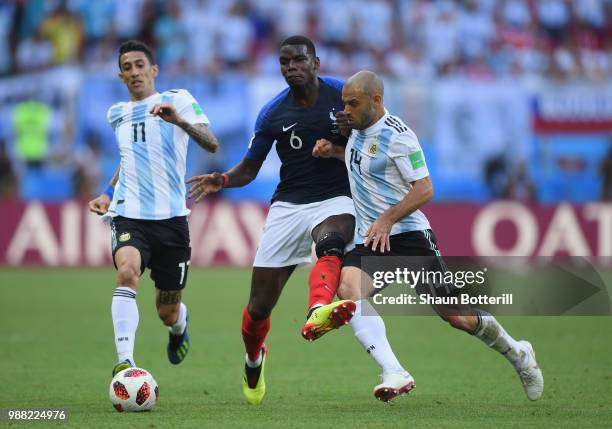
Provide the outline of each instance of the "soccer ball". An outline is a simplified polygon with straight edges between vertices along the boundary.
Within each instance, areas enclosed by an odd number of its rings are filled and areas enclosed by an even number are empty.
[[[149,411],[155,406],[158,395],[158,386],[156,381],[152,375],[147,371],[141,368],[132,367],[121,371],[114,376],[109,387],[109,396],[113,405],[118,412],[129,411]]]

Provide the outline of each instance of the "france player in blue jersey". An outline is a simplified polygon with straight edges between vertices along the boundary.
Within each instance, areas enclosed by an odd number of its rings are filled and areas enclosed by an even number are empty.
[[[218,141],[208,129],[208,119],[194,98],[186,90],[180,89],[158,93],[155,88],[155,78],[159,71],[149,47],[138,41],[128,41],[121,45],[119,52],[119,77],[126,85],[131,101],[117,103],[109,109],[107,119],[114,130],[122,162],[106,192],[89,203],[90,210],[111,220],[113,260],[117,269],[117,286],[113,294],[112,313],[118,362],[113,369],[113,375],[121,370],[134,365],[134,341],[139,318],[136,297],[139,279],[145,268],[150,268],[156,289],[156,305],[159,318],[169,327],[168,358],[172,364],[179,364],[185,357],[189,347],[187,328],[187,309],[182,300],[182,290],[186,284],[191,249],[186,215],[190,212],[186,207],[184,174],[189,136],[207,151],[216,152]]]
[[[356,300],[358,309],[351,323],[359,338],[383,370],[382,383],[375,387],[374,394],[380,399],[387,401],[412,389],[415,382],[396,359],[386,338],[384,323],[364,298],[376,292],[373,287],[367,288],[362,280],[373,275],[370,268],[361,263],[364,257],[387,256],[402,257],[401,262],[410,265],[393,268],[446,272],[435,237],[425,216],[419,209],[433,198],[433,189],[422,150],[415,134],[398,118],[386,111],[383,103],[384,87],[379,77],[372,72],[362,71],[351,77],[344,86],[342,96],[346,118],[352,130],[346,148],[341,148],[324,139],[318,141],[313,152],[314,157],[345,159],[355,203],[357,223],[356,245],[344,259],[338,296],[347,299]],[[438,314],[452,326],[475,336],[508,359],[518,373],[529,400],[540,399],[543,389],[543,378],[530,342],[514,340],[493,316],[479,309],[442,306],[435,307]],[[378,320],[378,328],[371,329],[372,319]],[[370,323],[370,328],[361,329],[361,323]],[[367,308],[368,315],[362,314],[362,308]]]
[[[343,124],[341,90],[343,83],[335,79],[318,77],[319,62],[312,42],[304,36],[292,36],[281,44],[279,58],[281,72],[289,86],[263,107],[256,121],[253,137],[243,160],[227,172],[197,176],[189,180],[192,185],[189,196],[198,201],[208,193],[219,191],[222,187],[243,187],[255,179],[268,153],[274,144],[281,161],[280,182],[272,198],[272,203],[253,265],[250,298],[243,312],[242,332],[246,350],[246,359],[243,392],[249,404],[258,404],[263,400],[265,389],[263,372],[267,350],[264,341],[270,327],[270,315],[285,284],[297,265],[310,263],[313,240],[318,259],[309,277],[309,317],[301,332],[305,339],[314,340],[329,330],[349,322],[356,303],[349,301],[331,303],[338,285],[342,259],[346,245],[352,241],[354,229],[354,209],[346,171],[342,163],[334,159],[328,160],[314,159],[311,154],[317,139],[325,138],[339,145],[346,144],[346,138],[341,135]]]

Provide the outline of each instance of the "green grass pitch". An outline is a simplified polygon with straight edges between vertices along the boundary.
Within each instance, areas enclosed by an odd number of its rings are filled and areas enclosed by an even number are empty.
[[[267,395],[261,407],[246,406],[240,390],[244,355],[240,331],[241,312],[248,296],[249,270],[191,269],[185,300],[190,310],[191,349],[188,357],[179,367],[170,365],[165,355],[167,332],[155,315],[153,285],[145,273],[138,296],[140,315],[135,357],[137,364],[153,372],[160,386],[160,400],[152,413],[115,413],[107,396],[110,372],[115,360],[110,307],[115,275],[113,270],[52,269],[0,269],[2,347],[0,351],[0,409],[31,408],[67,408],[70,420],[58,427],[95,428],[203,428],[368,427],[372,428],[551,427],[612,427],[612,317],[505,317],[500,320],[515,338],[527,338],[534,344],[545,378],[545,394],[539,402],[528,402],[513,368],[500,356],[466,334],[456,331],[434,317],[386,317],[387,333],[397,354],[416,379],[417,389],[390,405],[375,401],[371,390],[378,381],[378,368],[356,342],[349,326],[332,333],[313,343],[306,343],[298,333],[304,320],[307,297],[307,272],[299,271],[292,277],[272,316],[272,329],[267,341],[270,351],[266,371]],[[44,427],[52,423],[4,422],[0,425]]]

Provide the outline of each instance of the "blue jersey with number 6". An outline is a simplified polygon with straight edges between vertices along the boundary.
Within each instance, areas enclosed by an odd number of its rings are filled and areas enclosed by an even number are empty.
[[[350,196],[350,189],[346,169],[342,162],[336,159],[321,159],[312,157],[312,151],[317,140],[324,138],[338,144],[342,142],[335,120],[335,114],[343,109],[341,94],[343,82],[332,78],[322,77],[319,80],[319,96],[314,106],[306,108],[296,103],[289,88],[284,90],[262,108],[257,118],[253,137],[250,142],[246,158],[263,162],[274,143],[281,162],[280,181],[272,198],[272,202],[281,201],[297,204],[304,204],[321,201],[339,196]]]

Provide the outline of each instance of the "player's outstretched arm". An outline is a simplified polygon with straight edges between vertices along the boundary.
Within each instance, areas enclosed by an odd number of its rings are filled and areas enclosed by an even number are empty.
[[[335,158],[344,161],[345,146],[335,145],[328,140],[324,139],[318,139],[316,142],[312,152],[313,157],[320,158]]]
[[[219,142],[212,132],[209,130],[207,125],[202,123],[198,124],[190,124],[184,121],[177,125],[184,130],[198,145],[209,152],[214,153],[218,150],[219,146]]]
[[[390,235],[391,229],[394,224],[412,213],[423,206],[433,198],[433,186],[430,177],[428,176],[421,179],[411,182],[412,188],[404,198],[399,203],[385,211],[370,227],[367,231],[363,246],[367,247],[371,244],[374,251],[378,246],[381,252],[390,251]]]
[[[206,195],[220,191],[222,188],[235,187],[242,187],[253,181],[256,177],[262,165],[262,162],[246,158],[245,157],[242,161],[227,172],[222,174],[217,172],[209,174],[191,177],[186,182],[191,185],[188,194],[189,198],[195,200],[196,203],[203,199]]]
[[[115,173],[110,181],[108,186],[104,193],[89,202],[88,206],[90,211],[99,215],[103,215],[107,212],[111,202],[111,198],[110,193],[115,186],[118,180],[120,169],[120,167],[118,167]]]
[[[149,112],[154,116],[158,116],[164,120],[177,126],[184,130],[199,146],[208,151],[214,153],[218,150],[219,144],[217,139],[205,123],[192,124],[184,120],[177,112],[175,107],[170,103],[161,103],[153,105]]]

